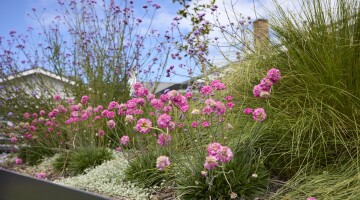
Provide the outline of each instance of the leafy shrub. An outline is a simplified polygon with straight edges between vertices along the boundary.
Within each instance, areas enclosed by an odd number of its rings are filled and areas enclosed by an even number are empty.
[[[89,147],[84,147],[64,153],[63,153],[58,157],[54,163],[54,169],[57,171],[62,171],[66,170],[71,174],[79,174],[83,173],[86,169],[97,166],[101,164],[105,161],[112,159],[112,152],[105,148]]]
[[[229,199],[236,196],[242,199],[253,199],[265,193],[267,189],[269,176],[263,165],[259,155],[253,149],[248,146],[243,146],[234,152],[234,156],[233,159],[222,167],[219,167],[212,171],[208,171],[206,177],[202,175],[201,171],[204,170],[204,162],[205,154],[195,154],[191,157],[185,156],[176,167],[176,181],[179,197],[183,199]]]

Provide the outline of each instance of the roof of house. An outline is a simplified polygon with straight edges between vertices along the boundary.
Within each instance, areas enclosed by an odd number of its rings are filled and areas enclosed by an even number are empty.
[[[38,67],[30,69],[26,70],[25,70],[14,75],[11,75],[5,78],[0,78],[0,83],[1,83],[16,79],[17,78],[23,77],[36,74],[39,74],[47,76],[69,84],[73,85],[77,84],[73,81],[65,77],[57,75],[56,74],[52,72],[39,67]]]

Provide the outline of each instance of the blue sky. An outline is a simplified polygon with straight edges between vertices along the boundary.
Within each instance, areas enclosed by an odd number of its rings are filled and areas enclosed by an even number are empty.
[[[2,20],[0,22],[0,36],[8,36],[10,31],[16,30],[17,34],[26,33],[27,28],[31,27],[35,28],[34,32],[36,33],[40,31],[38,22],[30,18],[27,14],[32,13],[32,8],[36,8],[37,11],[42,11],[42,9],[46,8],[43,15],[46,16],[46,20],[52,21],[56,15],[56,9],[58,6],[57,0],[1,0],[0,7],[0,16]],[[165,30],[170,24],[172,20],[176,15],[176,11],[182,7],[177,3],[172,3],[172,0],[153,0],[153,3],[159,3],[161,6],[153,22],[156,29]],[[254,7],[254,2],[259,18],[263,11],[264,4],[265,4],[271,0],[216,0],[220,10],[223,5],[229,8],[232,2],[236,2],[234,9],[245,16],[250,16],[254,19],[255,18]],[[142,5],[145,4],[147,0],[134,0],[135,4],[141,9]],[[185,30],[190,28],[190,26],[185,24],[181,27]],[[168,80],[171,81],[182,81],[183,79]],[[208,0],[200,0],[203,2],[208,2]],[[226,19],[223,18],[225,24]],[[114,0],[117,2],[121,0]],[[220,15],[224,17],[226,15]]]
[[[0,36],[7,36],[11,30],[15,30],[19,33],[24,33],[29,26],[36,27],[38,23],[29,17],[27,15],[32,12],[32,8],[36,8],[38,12],[45,8],[45,15],[54,16],[55,18],[55,9],[58,8],[57,0],[1,0],[0,5],[0,16],[2,20],[0,22]],[[156,22],[165,24],[173,19],[169,16],[175,16],[176,12],[180,7],[178,3],[174,4],[171,0],[154,0],[153,3],[157,2],[163,7],[159,10],[161,14]],[[139,3],[140,7],[142,2],[146,3],[146,0],[135,0],[135,3]]]

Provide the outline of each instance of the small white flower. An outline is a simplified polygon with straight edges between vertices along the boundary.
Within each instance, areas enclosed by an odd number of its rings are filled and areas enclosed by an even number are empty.
[[[255,173],[253,174],[252,175],[253,178],[257,178],[259,176]]]

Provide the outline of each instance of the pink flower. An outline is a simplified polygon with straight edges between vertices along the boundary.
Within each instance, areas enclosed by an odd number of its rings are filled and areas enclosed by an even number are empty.
[[[273,84],[272,80],[271,80],[268,78],[263,78],[260,83],[260,86],[264,89],[262,90],[269,91],[270,91],[271,88]]]
[[[134,82],[133,88],[134,90],[138,90],[139,88],[143,87],[141,83],[140,82],[136,82],[135,84]]]
[[[41,172],[37,174],[36,173],[36,177],[40,179],[45,179],[46,177],[46,173],[45,172]]]
[[[24,116],[23,114],[24,118],[30,118],[30,113],[26,112],[25,114],[24,112]]]
[[[207,121],[205,121],[202,123],[202,127],[205,127],[203,128],[208,127],[210,126],[210,123]]]
[[[232,108],[236,105],[232,102],[228,102],[226,105],[227,107],[231,109]]]
[[[14,136],[10,138],[10,140],[12,143],[16,143],[18,141],[17,137],[14,137]]]
[[[107,109],[110,110],[111,110],[117,107],[118,105],[119,104],[115,101],[111,101],[113,102],[110,102]]]
[[[99,130],[97,135],[100,137],[105,135],[105,131],[103,130]]]
[[[170,118],[172,117],[166,114],[163,114],[159,116],[157,122],[158,122],[158,126],[161,128],[168,128],[170,124],[172,118]]]
[[[215,80],[210,83],[211,87],[212,87],[217,90],[222,90],[226,88],[225,84],[221,83],[219,80]]]
[[[233,155],[233,154],[230,148],[226,146],[224,146],[218,151],[217,152],[216,158],[222,162],[225,163],[229,162],[232,159]]]
[[[135,127],[135,130],[139,132],[144,134],[150,132],[152,125],[152,124],[150,120],[145,118],[142,118],[138,120]]]
[[[189,108],[189,106],[187,105],[185,105],[180,108],[180,109],[182,112],[186,112]]]
[[[101,119],[101,116],[96,116],[95,115],[94,120],[98,120]]]
[[[16,158],[15,161],[16,164],[21,165],[23,162],[24,161],[20,158]]]
[[[188,99],[192,97],[194,95],[190,92],[187,92],[185,95],[186,99]]]
[[[260,93],[262,90],[262,86],[261,88],[260,84],[256,85],[255,85],[253,89],[253,95],[256,97],[260,97]]]
[[[170,112],[172,109],[172,107],[168,105],[166,106],[164,106],[163,111],[166,113]]]
[[[166,156],[161,156],[159,157],[158,157],[156,162],[156,166],[158,169],[163,171],[163,169],[164,171],[166,167],[170,166],[170,161],[168,157]]]
[[[80,99],[81,104],[86,104],[89,98],[89,97],[85,95],[83,97],[82,95],[81,101]]]
[[[39,114],[42,116],[46,115],[45,114],[45,111],[44,110],[40,110]]]
[[[261,122],[265,120],[267,116],[265,110],[262,108],[256,108],[253,112],[253,119],[258,122]]]
[[[223,99],[226,101],[230,101],[234,98],[231,96],[227,96]]]
[[[74,102],[74,99],[72,98],[68,98],[67,101],[70,105],[71,104]]]
[[[38,114],[37,113],[33,113],[32,116],[33,118],[37,118],[38,116]]]
[[[136,90],[135,91],[136,96],[139,97],[146,97],[149,93],[148,89],[144,87],[141,87]]]
[[[129,141],[129,137],[125,135],[121,137],[120,142],[121,144],[126,146],[127,144],[128,146]]]
[[[107,122],[107,126],[112,129],[115,128],[116,124],[114,120],[110,120]]]
[[[36,127],[32,125],[29,127],[30,131],[34,132],[36,129]]]
[[[110,119],[115,117],[115,112],[111,111],[108,111],[106,117]]]
[[[266,78],[270,79],[273,83],[276,83],[281,77],[281,73],[278,69],[274,68],[270,69],[267,73],[267,74]]]
[[[116,147],[115,151],[116,149],[116,152],[119,152],[123,149],[120,147]]]
[[[163,133],[161,133],[158,137],[157,143],[162,146],[166,146],[171,140],[172,139],[170,135],[167,135]]]
[[[134,121],[134,119],[133,115],[126,115],[125,120],[125,122],[129,123],[130,122]]]
[[[154,116],[156,114],[154,112],[150,112],[149,115]]]
[[[211,156],[216,156],[221,149],[222,147],[222,145],[216,142],[209,144],[207,148],[208,155]]]
[[[214,156],[207,156],[205,161],[204,166],[207,170],[212,170],[219,165],[217,158]]]
[[[269,98],[270,97],[270,93],[267,91],[261,91],[259,96],[261,97],[259,98]]]
[[[198,122],[192,122],[191,125],[193,128],[196,128],[198,124],[196,123]]]
[[[211,86],[203,86],[201,89],[200,93],[203,95],[210,95],[212,93],[212,89]]]
[[[58,94],[57,94],[53,96],[53,100],[56,101],[60,101],[61,100],[61,96]]]
[[[308,197],[307,200],[316,200],[316,198],[314,197]]]
[[[205,171],[201,171],[201,175],[205,177],[207,176],[207,172]]]
[[[164,104],[161,100],[157,99],[153,99],[150,101],[150,105],[157,109],[158,110],[160,110],[163,106]]]
[[[253,113],[253,109],[251,108],[246,108],[242,111],[247,115],[249,115]]]
[[[156,98],[157,97],[153,94],[149,94],[147,97],[148,101],[152,101],[151,100]]]

